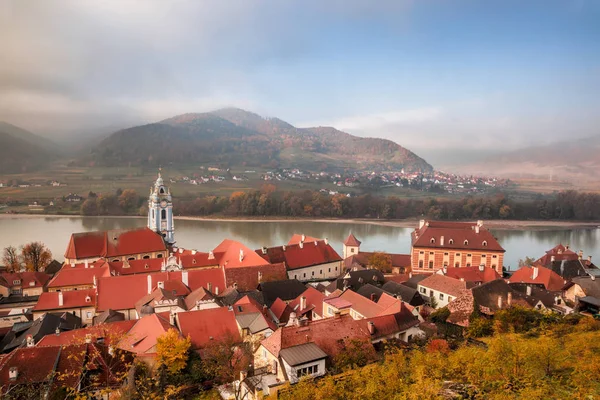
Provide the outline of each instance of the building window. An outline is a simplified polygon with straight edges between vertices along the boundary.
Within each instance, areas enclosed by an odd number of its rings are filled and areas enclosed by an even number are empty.
[[[487,247],[488,244],[487,241],[483,241],[482,244],[484,247]]]
[[[132,261],[135,260],[135,257],[130,257],[129,256],[128,261]]]
[[[145,255],[144,254],[143,259],[150,259],[150,256],[149,255]]]
[[[444,294],[442,293],[439,294],[439,299],[442,300],[444,300]]]
[[[306,273],[303,273],[303,277],[306,278]]]
[[[321,269],[320,271],[320,275],[324,274],[323,273]]]
[[[468,244],[468,240],[465,240],[464,243],[465,246],[469,245]]]
[[[418,262],[419,268],[423,268],[424,262],[423,260],[419,260],[419,264]]]
[[[421,293],[425,294],[426,293],[426,289],[423,287],[421,287]]]
[[[488,257],[484,254],[480,256],[482,257],[480,258],[484,258]]]
[[[92,317],[92,312],[88,311],[86,313],[86,317],[87,319],[91,319]]]
[[[446,261],[444,261],[443,266],[445,268],[449,267],[448,266],[448,262]]]
[[[162,254],[158,254],[157,257],[157,258],[161,258],[164,256]]]
[[[314,271],[312,271],[311,274],[311,276],[314,276]]]
[[[430,241],[431,244],[435,244],[435,238],[431,238]]]
[[[310,367],[301,368],[297,370],[297,377],[299,378],[306,375],[310,375],[318,373],[318,363],[317,365],[309,366]]]
[[[434,291],[432,290],[430,290],[430,296],[428,297],[434,297]]]
[[[429,269],[432,269],[434,265],[434,262],[433,261],[429,261]]]
[[[492,258],[496,259],[497,257],[497,255],[492,255]]]
[[[13,284],[15,285],[19,285],[20,284],[20,280],[13,280]]]
[[[472,254],[467,254],[467,257],[472,257]]]
[[[351,248],[351,253],[354,253],[355,249],[353,248]]]
[[[453,239],[449,239],[449,243],[451,246],[454,242]]]
[[[335,268],[335,271],[339,270],[338,269],[337,265]]]
[[[328,268],[328,272],[330,273],[331,272],[331,268]]]
[[[165,220],[167,218],[166,215],[166,211],[167,210],[163,209],[161,211],[161,219]]]
[[[424,251],[420,251],[419,254],[423,255],[424,253]]]
[[[467,267],[471,267],[471,263],[467,263],[466,266]]]
[[[429,252],[429,255],[432,256],[434,255],[434,252]]]
[[[492,264],[491,268],[494,269],[496,269],[497,265],[496,264]]]
[[[455,268],[459,268],[460,267],[460,263],[459,262],[455,262]]]
[[[444,256],[449,256],[449,253],[446,252],[445,254],[444,252]]]

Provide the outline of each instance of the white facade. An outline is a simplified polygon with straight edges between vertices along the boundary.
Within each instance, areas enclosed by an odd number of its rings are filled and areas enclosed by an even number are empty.
[[[436,304],[436,308],[442,308],[446,306],[458,296],[450,295],[441,291],[432,289],[418,284],[418,291],[421,296],[426,300],[430,302],[431,298],[435,298]]]
[[[330,280],[338,278],[341,273],[341,261],[336,261],[334,262],[290,270],[287,271],[288,279],[296,279],[302,282],[315,281]]]
[[[282,359],[282,363],[285,370],[290,383],[294,384],[298,382],[303,376],[309,376],[316,377],[325,375],[326,371],[325,366],[325,359],[318,360],[295,366],[290,366],[286,361]]]
[[[166,242],[171,244],[175,243],[174,236],[173,207],[171,194],[169,189],[165,186],[160,172],[153,188],[151,188],[148,204],[148,228],[160,234],[164,237]]]

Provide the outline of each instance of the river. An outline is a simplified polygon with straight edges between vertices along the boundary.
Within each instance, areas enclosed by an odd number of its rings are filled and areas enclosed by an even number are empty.
[[[202,251],[209,251],[226,238],[238,240],[253,249],[270,246],[285,244],[294,233],[303,233],[307,235],[322,238],[327,237],[334,248],[341,254],[342,242],[350,231],[362,242],[361,251],[384,251],[407,254],[410,250],[410,234],[413,228],[407,228],[366,223],[291,221],[225,221],[203,220],[175,220],[175,236],[178,245],[187,248],[192,248]],[[10,245],[17,247],[31,241],[41,241],[48,246],[57,260],[62,261],[71,233],[87,231],[131,228],[144,226],[146,218],[111,217],[107,218],[85,217],[21,216],[8,216],[0,218],[0,249]],[[600,257],[600,229],[592,228],[571,228],[549,227],[542,230],[529,228],[513,229],[491,229],[506,250],[505,266],[515,269],[519,260],[527,256],[538,258],[546,251],[558,243],[569,244],[575,250],[583,249],[586,257],[590,255]]]

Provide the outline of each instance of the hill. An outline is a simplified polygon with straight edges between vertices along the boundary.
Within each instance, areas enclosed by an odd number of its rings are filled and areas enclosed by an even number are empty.
[[[600,135],[568,141],[563,141],[536,146],[505,153],[490,157],[484,162],[477,162],[454,167],[458,172],[491,174],[513,178],[541,178],[553,180],[565,180],[575,182],[591,182],[600,180],[596,172],[600,167]]]
[[[58,146],[49,140],[13,125],[0,121],[0,162],[0,174],[29,172],[38,170],[47,165],[52,161],[58,158],[58,154],[59,150]]]
[[[241,109],[229,108],[207,113],[193,113],[180,115],[159,122],[118,131],[101,142],[82,163],[100,165],[154,165],[211,163],[226,167],[237,165],[271,167],[293,167],[311,170],[362,169],[404,169],[408,171],[431,171],[432,167],[426,161],[399,145],[389,140],[357,137],[330,127],[306,128],[297,128],[277,118],[265,118]]]

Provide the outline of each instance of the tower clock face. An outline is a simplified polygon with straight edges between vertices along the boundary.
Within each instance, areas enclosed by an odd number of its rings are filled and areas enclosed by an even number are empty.
[[[161,207],[165,208],[167,206],[167,202],[164,200],[160,202],[161,206]]]

